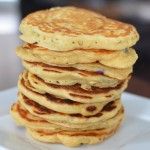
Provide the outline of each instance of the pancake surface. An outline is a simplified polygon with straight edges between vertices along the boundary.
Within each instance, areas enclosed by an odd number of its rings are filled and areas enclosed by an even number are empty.
[[[101,126],[105,127],[107,123],[105,121],[115,117],[119,112],[122,108],[122,105],[120,101],[118,100],[111,102],[104,106],[102,110],[97,114],[92,116],[84,116],[80,114],[67,114],[54,111],[24,96],[23,97],[19,97],[19,101],[21,104],[21,105],[25,107],[29,112],[37,117],[43,118],[43,119],[48,121],[49,122],[64,126],[72,128],[80,128],[78,129],[90,127],[98,124],[99,129]],[[103,121],[103,125],[102,123]],[[113,122],[113,119],[112,120]]]
[[[121,93],[126,89],[128,82],[128,81],[130,78],[130,77],[126,79],[126,80],[119,84],[115,87],[111,88],[106,88],[90,87],[90,89],[83,89],[80,84],[70,85],[72,86],[66,85],[57,85],[44,82],[45,81],[35,75],[28,72],[24,72],[21,76],[20,74],[20,81],[23,80],[25,81],[23,82],[30,83],[27,85],[31,88],[32,86],[32,90],[38,92],[44,94],[44,93],[48,93],[54,95],[61,98],[70,99],[73,101],[79,102],[82,103],[90,103],[107,102],[119,98]]]
[[[73,69],[73,70],[69,68],[64,68],[55,66],[51,66],[40,63],[33,63],[25,61],[24,60],[23,65],[27,70],[33,74],[34,74],[41,78],[46,82],[55,84],[60,85],[73,85],[77,83],[81,84],[81,86],[87,88],[91,86],[99,87],[103,88],[110,87],[114,87],[121,83],[124,80],[120,80],[113,78],[107,76],[102,73],[98,72],[92,72]]]
[[[88,131],[74,131],[76,132],[67,131],[55,132],[53,131],[49,132],[45,132],[41,130],[40,131],[29,129],[31,128],[27,128],[27,132],[34,138],[42,142],[51,143],[61,143],[65,145],[65,146],[72,147],[76,147],[81,145],[82,144],[94,144],[102,142],[105,139],[113,135],[119,127],[120,125],[120,123],[116,124],[118,125],[111,127],[113,128],[103,129]]]
[[[24,94],[18,94],[22,97],[24,95],[29,98],[42,105],[46,107],[55,111],[62,112],[60,113],[75,114],[81,114],[87,116],[94,115],[98,113],[105,105],[111,101],[109,99],[102,102],[90,103],[82,103],[74,101],[70,99],[62,98],[57,97],[57,95],[53,95],[48,93],[43,93],[37,92],[37,90],[32,87],[29,82],[28,82],[24,80],[19,80],[18,87],[20,92]],[[118,98],[120,95],[121,94],[118,94]]]
[[[24,18],[21,23],[20,28],[21,34],[21,39],[29,43],[37,43],[39,46],[49,48],[47,49],[58,51],[66,51],[80,48],[85,49],[100,49],[117,50],[121,50],[130,47],[136,43],[139,38],[139,36],[135,28],[131,25],[110,19],[106,17],[96,13],[87,10],[74,7],[57,7],[47,10],[39,11],[31,14]]]
[[[47,120],[46,118],[40,117],[31,113],[28,111],[28,107],[21,102],[23,100],[19,100],[18,102],[12,105],[11,110],[10,112],[17,123],[18,125],[23,126],[34,129],[38,130],[53,131],[79,131],[94,130],[98,129],[109,128],[111,127],[118,122],[123,119],[124,114],[120,108],[120,110],[114,117],[104,120],[101,121],[101,120],[97,122],[93,122],[92,124],[87,125],[85,121],[85,124],[73,124],[73,127],[69,127],[72,125],[69,122],[65,123],[63,122],[61,123],[53,121]],[[44,113],[43,109],[41,109],[41,114]],[[41,108],[43,107],[41,106],[40,106]],[[46,108],[45,111],[46,113]],[[30,103],[32,103],[31,101]]]
[[[122,69],[130,67],[134,64],[138,57],[134,49],[130,48],[125,50],[118,51],[98,50],[81,50],[81,49],[64,52],[59,52],[48,50],[48,49],[36,46],[36,44],[24,44],[24,45],[17,48],[16,52],[19,57],[24,60],[32,62],[40,62],[51,65],[67,65],[80,64],[93,63],[97,62],[109,67],[118,68]]]

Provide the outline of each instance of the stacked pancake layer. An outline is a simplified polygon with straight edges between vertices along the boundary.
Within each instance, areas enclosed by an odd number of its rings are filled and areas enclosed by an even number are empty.
[[[137,55],[134,49],[130,48],[139,38],[136,30],[133,26],[109,19],[99,14],[86,10],[73,7],[64,7],[62,8],[56,8],[48,10],[36,12],[27,16],[22,22],[20,28],[22,33],[21,37],[25,42],[23,45],[17,48],[17,54],[22,60],[25,71],[19,76],[18,87],[19,90],[17,102],[11,106],[11,114],[18,125],[24,126],[32,137],[43,142],[58,143],[62,143],[67,146],[78,146],[81,144],[94,144],[102,141],[108,137],[114,134],[120,125],[124,115],[124,109],[121,102],[121,94],[126,89],[133,70],[133,65],[137,59]]]

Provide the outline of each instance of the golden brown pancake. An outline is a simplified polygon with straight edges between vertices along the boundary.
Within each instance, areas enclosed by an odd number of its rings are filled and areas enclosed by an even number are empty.
[[[32,90],[37,89],[36,90],[36,91],[44,94],[45,93],[47,93],[58,96],[59,97],[67,99],[70,99],[77,102],[84,103],[90,103],[105,102],[113,100],[119,98],[121,93],[124,91],[127,86],[129,78],[127,79],[123,82],[119,84],[115,87],[111,88],[105,88],[91,87],[91,88],[86,90],[86,89],[81,88],[81,86],[80,84],[70,85],[72,86],[66,85],[57,85],[44,82],[45,81],[35,75],[30,73],[31,72],[25,72],[21,75],[20,76],[20,80],[25,80],[27,84],[28,81],[32,87],[34,87],[34,89],[32,88]]]
[[[91,116],[84,116],[80,114],[66,114],[58,112],[57,112],[46,107],[24,96],[23,97],[19,97],[19,101],[21,104],[23,106],[32,114],[36,116],[44,119],[51,123],[53,123],[64,126],[72,128],[86,128],[98,123],[99,122],[104,122],[104,126],[105,124],[106,126],[105,121],[116,116],[121,109],[122,109],[122,105],[120,102],[120,100],[116,100],[105,105],[101,111],[95,115]]]
[[[136,43],[139,38],[139,36],[135,28],[131,25],[114,20],[107,18],[100,14],[87,10],[79,8],[73,7],[57,7],[51,9],[39,11],[30,14],[23,19],[20,26],[20,30],[22,34],[21,39],[29,43],[35,43],[40,46],[47,48],[51,50],[60,51],[66,51],[76,49],[98,49],[117,50],[121,50],[132,46]]]
[[[86,131],[77,131],[71,132],[73,131],[69,131],[53,132],[55,131],[48,132],[40,130],[35,130],[28,128],[27,130],[28,134],[32,136],[33,138],[42,142],[51,143],[61,143],[65,145],[65,146],[72,147],[76,147],[81,145],[82,144],[94,144],[99,143],[103,141],[107,138],[111,136],[116,132],[120,125],[120,121],[118,124],[110,128],[102,129],[98,130]]]
[[[110,100],[108,99],[102,102],[90,103],[82,103],[74,101],[70,99],[62,98],[57,97],[57,95],[53,95],[48,93],[43,93],[37,92],[37,90],[32,87],[28,81],[28,80],[21,79],[20,81],[19,79],[18,86],[20,92],[21,92],[20,96],[22,97],[22,93],[24,95],[29,98],[42,105],[46,107],[55,111],[62,112],[60,113],[73,114],[81,114],[85,116],[88,116],[97,114]],[[119,93],[118,98],[120,95]]]
[[[20,126],[24,126],[28,128],[30,128],[36,130],[54,131],[80,131],[93,130],[105,128],[109,128],[113,126],[123,118],[123,112],[122,114],[120,110],[117,115],[116,115],[112,118],[109,119],[104,122],[105,121],[96,122],[98,123],[93,123],[93,125],[82,128],[82,126],[78,128],[72,128],[66,127],[63,125],[59,125],[59,123],[56,123],[56,124],[43,119],[39,117],[35,116],[28,111],[19,101],[11,106],[11,110],[10,112],[14,119],[15,119],[16,123],[20,125]]]
[[[14,104],[11,107],[11,108],[10,112],[12,116],[16,122],[19,126],[23,126],[28,127],[32,129],[43,130],[51,130],[49,131],[56,129],[54,130],[58,131],[57,125],[51,123],[51,124],[45,120],[39,117],[37,117],[29,113],[29,111],[28,111],[18,102]]]
[[[61,52],[51,51],[45,48],[39,47],[34,44],[24,44],[24,45],[17,48],[16,52],[19,57],[24,60],[32,62],[40,62],[51,65],[67,65],[80,64],[93,63],[97,62],[108,67],[123,69],[131,67],[136,61],[138,57],[134,49],[130,48],[125,50],[119,51],[98,50],[92,50],[94,49],[88,50],[83,50],[81,49],[64,52]]]
[[[34,74],[41,78],[46,82],[61,85],[73,85],[77,83],[82,84],[80,85],[84,88],[89,88],[90,86],[94,86],[102,88],[110,87],[114,87],[116,86],[124,80],[120,80],[113,78],[109,77],[98,72],[81,71],[79,70],[76,71],[66,67],[66,68],[54,66],[50,66],[42,63],[33,63],[25,61],[24,60],[23,64],[26,69],[33,74]]]
[[[71,147],[75,146],[79,146],[81,143],[84,144],[93,144],[99,142],[105,138],[108,137],[114,133],[114,131],[116,131],[119,126],[122,119],[122,115],[110,126],[105,126],[105,128],[99,128],[90,130],[88,129],[81,130],[77,129],[72,129],[53,124],[46,121],[38,117],[36,117],[29,113],[24,107],[19,104],[21,103],[17,103],[12,105],[11,110],[10,112],[15,121],[21,125],[26,127],[28,132],[32,137],[36,139],[44,142],[57,143],[62,143],[66,145],[67,146],[71,146]],[[70,142],[72,141],[73,138],[74,140],[74,142]]]

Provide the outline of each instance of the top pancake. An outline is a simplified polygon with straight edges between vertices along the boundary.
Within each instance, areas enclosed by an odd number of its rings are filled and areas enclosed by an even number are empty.
[[[47,48],[50,50],[59,51],[67,51],[77,49],[96,49],[117,50],[121,50],[132,46],[139,40],[139,36],[135,28],[131,25],[110,19],[100,14],[87,10],[79,8],[73,7],[58,7],[46,10],[38,11],[29,15],[23,19],[20,26],[20,30],[22,34],[21,39],[29,43],[37,43],[39,46]]]

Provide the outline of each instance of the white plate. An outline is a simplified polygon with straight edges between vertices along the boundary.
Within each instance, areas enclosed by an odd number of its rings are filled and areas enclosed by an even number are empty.
[[[124,93],[122,97],[126,112],[126,117],[119,131],[113,136],[101,144],[94,145],[90,145],[82,146],[78,148],[75,149],[78,150],[149,150],[150,148],[150,99],[142,97],[127,93]],[[0,150],[70,150],[73,148],[67,148],[62,145],[56,144],[44,144],[36,141],[32,139],[27,135],[26,134],[24,129],[16,127],[15,123],[13,121],[9,115],[9,111],[8,111],[10,106],[16,99],[16,95],[17,91],[15,87],[14,89],[8,90],[9,91],[0,92]]]

